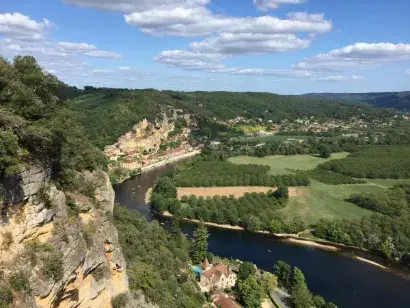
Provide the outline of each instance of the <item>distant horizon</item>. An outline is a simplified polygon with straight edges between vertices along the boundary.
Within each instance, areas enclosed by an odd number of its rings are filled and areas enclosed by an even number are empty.
[[[300,95],[310,93],[347,93],[400,92],[410,88],[410,38],[408,34],[410,2],[405,0],[375,2],[346,0],[335,4],[326,0],[118,0],[42,0],[40,5],[32,1],[3,1],[0,12],[0,54],[10,60],[16,55],[34,55],[38,60],[40,65],[66,83],[81,87],[89,84],[98,87],[136,88],[153,88],[192,91],[244,91],[279,93],[286,95]]]

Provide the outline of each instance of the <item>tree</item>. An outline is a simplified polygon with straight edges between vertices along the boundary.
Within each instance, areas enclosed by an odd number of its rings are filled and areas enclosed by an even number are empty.
[[[296,267],[295,266],[293,273],[291,296],[291,298],[292,302],[295,308],[311,308],[312,304],[313,304],[312,295],[309,290],[306,284],[304,274]]]
[[[246,308],[260,308],[261,306],[261,300],[264,294],[263,288],[257,283],[253,276],[249,276],[246,280],[239,280],[238,284],[242,299],[243,302]]]
[[[319,148],[319,153],[320,157],[325,158],[330,158],[332,153],[332,152],[329,146],[327,145],[321,145]]]
[[[277,190],[273,193],[275,198],[280,199],[288,199],[289,197],[289,192],[288,187],[284,186],[279,186]]]
[[[177,235],[181,233],[180,225],[181,217],[177,214],[172,217],[171,224],[171,230],[172,234],[173,234]]]
[[[209,263],[211,263],[212,265],[214,258],[214,254],[210,252],[207,252],[206,257],[208,259]]]
[[[177,198],[177,189],[175,185],[172,180],[168,177],[162,177],[158,178],[155,184],[153,191],[155,193],[161,194],[164,198]]]
[[[245,280],[250,276],[254,275],[256,270],[254,264],[250,262],[242,262],[239,268],[238,276],[238,280]]]
[[[274,275],[279,278],[278,279],[278,284],[280,288],[290,289],[290,286],[291,270],[291,266],[285,262],[283,261],[278,261],[275,263],[274,270]]]
[[[268,272],[263,272],[260,278],[260,280],[261,284],[265,291],[268,295],[273,292],[278,285],[278,282],[277,277],[272,274]]]
[[[395,245],[394,247],[393,239],[390,237],[388,237],[385,241],[381,243],[380,250],[385,257],[389,259],[391,258],[395,250]]]
[[[200,224],[196,230],[194,231],[192,243],[192,260],[194,264],[199,264],[205,260],[207,253],[208,243],[208,239],[209,235],[206,227],[204,224]]]

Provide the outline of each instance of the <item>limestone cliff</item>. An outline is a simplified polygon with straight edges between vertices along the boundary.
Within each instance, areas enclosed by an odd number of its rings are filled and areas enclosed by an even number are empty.
[[[67,193],[57,188],[48,178],[47,172],[37,167],[32,167],[22,173],[20,180],[9,180],[0,184],[0,193],[3,205],[2,217],[0,221],[0,282],[3,296],[7,287],[12,295],[11,307],[111,307],[111,299],[121,293],[128,291],[128,281],[125,261],[118,240],[117,231],[111,222],[114,202],[114,193],[107,174],[101,171],[87,172],[83,175],[85,183],[92,184],[93,189],[88,197],[78,192]]]
[[[145,119],[135,125],[131,131],[121,136],[115,144],[106,147],[104,151],[111,162],[110,169],[120,167],[129,170],[143,169],[150,165],[195,151],[195,148],[189,143],[189,136],[191,128],[196,125],[189,114],[183,114],[182,110],[175,110],[171,108],[166,112],[162,113],[155,122],[151,123]],[[176,128],[175,122],[184,123]],[[119,178],[123,175],[118,174]]]

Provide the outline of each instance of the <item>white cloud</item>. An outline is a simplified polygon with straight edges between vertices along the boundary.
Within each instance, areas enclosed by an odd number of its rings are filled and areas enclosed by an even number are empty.
[[[16,12],[11,14],[10,13],[0,14],[0,35],[11,38],[15,39],[32,41],[37,40],[44,38],[45,32],[51,27],[51,23],[46,19],[44,19],[40,22],[33,20],[29,17]]]
[[[168,35],[188,37],[193,36],[208,36],[212,34],[225,32],[236,33],[259,33],[266,34],[289,33],[324,33],[332,30],[332,23],[324,18],[324,14],[314,14],[300,13],[288,14],[288,19],[280,19],[273,16],[249,17],[232,17],[220,15],[215,15],[205,7],[189,8],[176,7],[170,10],[158,8],[142,12],[135,12],[124,16],[127,23],[138,27],[142,32],[154,35]]]
[[[96,46],[85,43],[81,43],[63,42],[59,42],[58,41],[57,46],[66,51],[79,52],[85,52],[93,50],[96,50],[97,48]]]
[[[186,70],[192,70],[203,71],[213,73],[228,73],[234,75],[261,76],[271,76],[281,78],[309,78],[313,76],[310,72],[305,71],[289,70],[262,69],[258,68],[239,68],[229,67],[217,61],[219,56],[212,56],[213,54],[191,52],[174,50],[175,51],[166,51],[154,58],[154,61],[165,64],[170,67],[179,68]]]
[[[310,44],[310,41],[298,38],[293,34],[267,34],[235,33],[221,33],[218,37],[205,39],[204,41],[192,43],[190,45],[190,49],[194,51],[213,53],[218,53],[232,55],[237,54],[260,53],[274,53],[307,48]]]
[[[115,59],[121,59],[122,57],[123,56],[117,53],[104,51],[98,50],[94,50],[96,51],[91,51],[84,53],[85,56],[98,58]]]
[[[406,69],[406,74],[409,75],[410,75],[410,69],[408,69],[407,71]]]
[[[343,48],[333,50],[326,54],[320,54],[310,58],[305,59],[293,67],[294,69],[309,70],[338,71],[343,71],[352,68],[369,68],[398,61],[410,59],[410,44],[375,43],[355,43],[357,44],[347,46]]]
[[[351,75],[353,76],[333,76],[319,77],[314,79],[314,80],[319,81],[328,81],[334,82],[353,81],[365,81],[366,79],[365,77],[361,76]]]
[[[160,7],[165,9],[169,9],[175,7],[187,7],[185,8],[193,7],[204,6],[212,0],[114,0],[62,0],[66,3],[82,7],[86,7],[98,9],[102,10],[106,10],[122,12],[130,12],[145,11]]]
[[[277,9],[280,5],[295,4],[301,4],[307,2],[304,0],[253,0],[253,2],[254,6],[260,10],[265,11],[273,9]]]

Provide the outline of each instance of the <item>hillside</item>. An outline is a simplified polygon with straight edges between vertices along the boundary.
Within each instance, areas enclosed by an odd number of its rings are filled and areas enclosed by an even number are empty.
[[[294,96],[288,96],[266,93],[244,92],[191,92],[159,91],[151,89],[138,90],[94,88],[87,86],[80,97],[77,89],[73,92],[77,97],[70,102],[70,108],[77,113],[79,121],[85,126],[89,138],[93,143],[101,148],[109,144],[113,144],[122,135],[132,129],[134,125],[145,118],[151,121],[157,118],[161,111],[168,106],[183,110],[185,113],[192,114],[201,119],[213,119],[225,121],[239,117],[247,119],[259,119],[265,121],[280,122],[284,120],[293,120],[304,117],[313,117],[336,119],[348,119],[359,114],[364,115],[369,119],[376,118],[385,118],[391,115],[390,111],[377,109],[367,106],[307,99]],[[223,130],[223,127],[212,127],[211,130]]]
[[[391,92],[369,93],[309,93],[300,96],[302,97],[310,99],[322,100],[339,102],[352,103],[363,103],[379,108],[393,108],[399,110],[410,110],[410,94],[409,90],[404,92]]]

